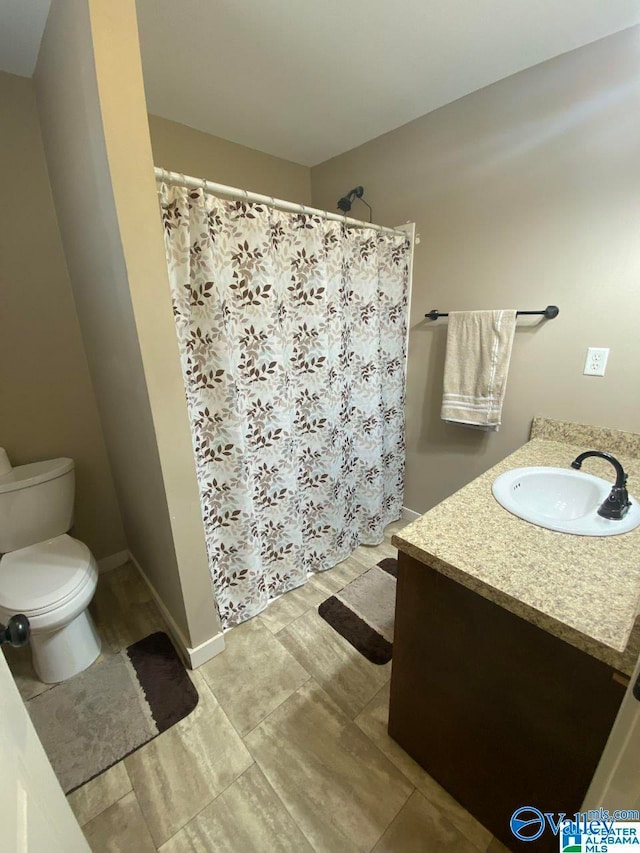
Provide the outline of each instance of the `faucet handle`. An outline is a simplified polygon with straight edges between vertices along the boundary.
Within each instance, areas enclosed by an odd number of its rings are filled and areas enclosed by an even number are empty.
[[[612,520],[621,520],[626,514],[631,504],[626,487],[624,486],[613,486],[607,498],[602,504],[597,511],[598,515],[604,518]]]

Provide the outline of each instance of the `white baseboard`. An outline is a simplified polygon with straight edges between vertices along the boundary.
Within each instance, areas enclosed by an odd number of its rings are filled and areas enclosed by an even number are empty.
[[[401,514],[401,518],[407,521],[411,522],[416,520],[421,517],[422,513],[416,512],[408,508],[403,506]]]
[[[225,647],[223,633],[219,632],[204,642],[195,647],[189,647],[181,630],[175,622],[156,590],[134,556],[128,551],[128,557],[134,565],[147,586],[167,625],[178,650],[187,666],[191,669],[196,669],[207,661],[223,651]]]
[[[209,660],[224,651],[225,647],[224,634],[221,632],[213,636],[203,643],[195,647],[190,647],[186,649],[189,656],[190,664],[191,669],[196,669]]]
[[[98,565],[98,569],[100,573],[107,572],[124,564],[129,560],[130,556],[128,550],[124,550],[101,559],[97,561]]]

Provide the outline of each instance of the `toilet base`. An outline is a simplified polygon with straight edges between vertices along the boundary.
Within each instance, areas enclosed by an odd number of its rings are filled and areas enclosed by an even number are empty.
[[[101,649],[101,641],[87,607],[67,625],[52,632],[32,634],[31,639],[33,666],[38,677],[42,682],[50,684],[66,680],[86,669],[97,659]]]

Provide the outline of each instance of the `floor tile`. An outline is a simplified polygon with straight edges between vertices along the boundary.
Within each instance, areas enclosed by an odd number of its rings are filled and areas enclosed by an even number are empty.
[[[301,851],[367,851],[403,853],[456,850],[462,853],[501,853],[506,849],[387,735],[390,665],[378,667],[368,662],[318,616],[317,606],[382,559],[398,554],[388,540],[405,522],[388,525],[382,545],[359,547],[349,559],[274,602],[262,615],[226,633],[227,650],[191,674],[201,696],[197,710],[164,734],[68,797],[94,851],[146,851],[161,846],[162,853],[189,851]],[[131,563],[101,576],[92,608],[104,642],[104,653],[111,654],[154,631],[167,630],[149,591]],[[46,689],[33,674],[29,650],[10,650],[7,656],[25,700]]]
[[[285,594],[269,604],[259,617],[272,633],[276,634],[311,608],[317,606],[328,597],[338,591],[388,554],[389,545],[384,543],[380,546],[373,546],[357,550],[348,558],[329,570],[312,575],[304,585]]]
[[[376,564],[382,559],[391,557],[397,559],[398,553],[397,549],[393,546],[387,540],[383,540],[380,544],[373,546],[360,545],[352,554],[352,558],[362,562],[369,567]]]
[[[164,843],[252,764],[252,758],[203,678],[197,671],[192,676],[200,697],[198,705],[192,713],[148,744],[125,759],[125,764],[142,810],[155,844],[159,846]]]
[[[491,839],[491,833],[483,826],[452,797],[387,734],[389,699],[389,684],[386,684],[355,720],[357,725],[402,772],[429,801],[480,851],[485,851]]]
[[[376,565],[388,555],[379,550],[380,546],[373,547],[369,546],[361,546],[352,553],[350,559],[362,566],[362,570],[365,571]]]
[[[248,770],[160,849],[161,853],[208,853],[213,850],[217,853],[313,853],[313,850],[257,766],[253,764]]]
[[[6,660],[22,698],[26,702],[54,686],[50,684],[45,684],[38,679],[32,664],[32,651],[30,645],[17,648],[9,646],[3,647],[2,651],[5,655]]]
[[[318,605],[333,592],[327,590],[326,586],[316,583],[315,578],[311,576],[304,585],[285,594],[270,603],[266,609],[257,617],[273,634],[277,633],[311,608]]]
[[[508,848],[501,843],[497,838],[493,838],[490,843],[485,853],[509,853]]]
[[[385,539],[380,545],[376,546],[377,550],[381,551],[385,557],[391,557],[397,559],[398,557],[398,549],[394,546],[385,538]]]
[[[131,792],[107,809],[84,826],[83,830],[88,843],[93,853],[156,853],[156,849],[140,809],[134,793]]]
[[[415,791],[374,848],[373,853],[477,853],[476,848],[451,824],[445,819],[441,812],[419,793]]]
[[[366,569],[363,563],[357,561],[349,557],[331,569],[316,576],[319,579],[323,579],[329,585],[333,586],[332,592],[338,592],[349,583],[361,575]]]
[[[166,625],[154,601],[148,588],[133,565],[128,563],[122,566],[100,575],[97,590],[90,607],[90,611],[102,640],[104,653],[116,653],[131,644],[157,631],[167,631]]]
[[[111,806],[133,789],[123,761],[119,763],[67,796],[67,799],[81,827]]]
[[[315,587],[324,592],[324,598],[328,597],[341,589],[344,585],[338,575],[334,573],[334,569],[330,569],[325,571],[314,573],[310,579],[313,581]]]
[[[236,729],[242,736],[246,734],[308,679],[309,675],[259,619],[252,619],[225,633],[225,650],[199,668],[218,701]]]
[[[397,533],[405,527],[410,523],[412,523],[404,519],[400,519],[394,522],[393,522],[386,527],[384,531],[384,536],[386,541],[390,542],[392,536]]]
[[[380,666],[371,663],[358,652],[313,609],[306,613],[278,634],[278,639],[334,700],[349,716],[355,717],[390,678],[391,663]]]
[[[267,779],[315,850],[329,853],[371,850],[411,794],[412,787],[392,763],[385,757],[317,684],[310,680],[280,706],[245,739]]]

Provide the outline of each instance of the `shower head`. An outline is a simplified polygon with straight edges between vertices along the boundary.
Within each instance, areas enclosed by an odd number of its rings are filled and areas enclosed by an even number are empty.
[[[346,195],[340,198],[337,203],[337,207],[341,210],[346,213],[351,210],[352,203],[355,198],[362,198],[364,191],[363,186],[358,186],[353,189]]]
[[[369,221],[372,222],[372,210],[370,205],[363,199],[364,189],[362,186],[357,186],[344,196],[339,199],[337,203],[337,207],[346,214],[346,213],[350,211],[355,198],[359,199],[369,208]]]

